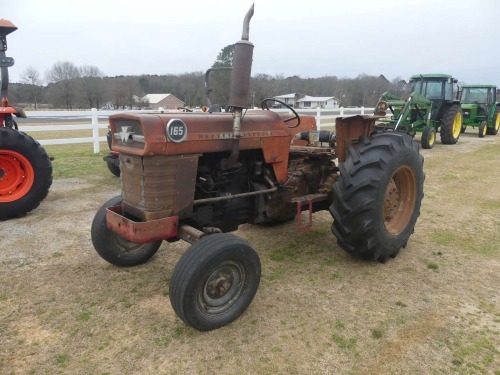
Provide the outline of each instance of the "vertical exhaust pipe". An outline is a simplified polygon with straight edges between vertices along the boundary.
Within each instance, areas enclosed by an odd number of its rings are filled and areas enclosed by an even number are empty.
[[[235,166],[239,155],[239,139],[241,135],[241,124],[243,109],[248,107],[249,90],[251,74],[251,70],[254,46],[249,40],[249,27],[250,21],[254,13],[254,5],[253,3],[245,16],[243,24],[243,30],[241,40],[237,41],[234,46],[233,59],[233,67],[231,75],[231,80],[229,106],[232,111],[234,119],[233,124],[233,141],[230,157],[225,161],[224,166],[226,170]]]

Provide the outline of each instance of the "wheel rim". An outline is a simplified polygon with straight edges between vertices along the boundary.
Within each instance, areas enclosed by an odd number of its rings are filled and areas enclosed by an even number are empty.
[[[112,247],[118,250],[118,255],[131,255],[141,253],[148,244],[141,244],[130,241],[119,235],[114,232],[110,231],[113,235],[114,242],[117,245]]]
[[[498,131],[500,127],[500,115],[498,115],[496,116],[495,127],[495,131]]]
[[[218,265],[210,274],[205,281],[199,294],[198,299],[201,310],[208,314],[219,314],[231,308],[239,299],[243,293],[246,277],[245,269],[241,263],[232,261],[226,261]]]
[[[436,138],[436,135],[434,131],[431,131],[428,138],[428,142],[431,147],[434,143]]]
[[[487,129],[487,124],[484,124],[483,128],[482,126],[481,132],[483,136],[486,135]]]
[[[413,212],[416,200],[416,190],[417,192],[416,178],[411,168],[406,166],[402,166],[394,173],[388,185],[385,193],[384,212],[384,223],[386,231],[391,235],[395,236],[401,233],[406,227],[409,222]]]
[[[458,112],[455,116],[453,123],[453,136],[454,138],[458,138],[459,137],[462,126],[462,116],[460,112]]]
[[[33,186],[35,173],[32,165],[26,157],[12,150],[0,150],[0,202],[3,203],[13,202],[25,196]]]

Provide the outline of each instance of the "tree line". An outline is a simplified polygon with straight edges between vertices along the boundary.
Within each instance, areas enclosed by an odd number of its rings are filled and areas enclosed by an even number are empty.
[[[14,103],[19,103],[29,108],[38,109],[42,107],[64,109],[77,109],[110,107],[116,109],[148,107],[148,103],[136,100],[147,94],[162,93],[171,93],[184,102],[187,107],[207,105],[205,90],[205,75],[202,71],[181,74],[121,76],[107,77],[98,67],[89,65],[77,66],[70,61],[55,63],[43,76],[34,67],[29,67],[23,72],[19,83],[11,83],[9,89],[10,100]],[[378,98],[384,91],[392,91],[399,95],[406,91],[406,83],[398,77],[390,81],[382,75],[376,76],[361,74],[354,78],[339,78],[335,76],[327,76],[315,78],[303,78],[297,75],[286,77],[282,74],[273,75],[257,74],[251,77],[249,105],[258,107],[264,98],[291,93],[314,96],[334,96],[341,101],[342,106],[359,106],[372,107],[376,105]],[[226,105],[229,99],[230,70],[214,71],[210,78],[210,102]],[[233,50],[231,45],[223,48],[212,66],[214,68],[231,66]]]

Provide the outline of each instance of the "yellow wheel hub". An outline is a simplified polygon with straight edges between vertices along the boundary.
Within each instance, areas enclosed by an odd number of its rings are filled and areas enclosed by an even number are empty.
[[[495,125],[494,124],[495,130],[496,131],[498,131],[500,127],[500,114],[496,116]]]
[[[459,111],[455,116],[453,123],[453,136],[454,138],[458,138],[459,137],[462,126],[462,115]]]

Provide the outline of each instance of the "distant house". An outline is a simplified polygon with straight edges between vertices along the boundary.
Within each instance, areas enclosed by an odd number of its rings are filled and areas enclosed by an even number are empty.
[[[305,96],[302,98],[297,100],[298,104],[298,108],[316,108],[321,107],[319,108],[334,109],[340,107],[340,100],[332,96],[333,97],[321,97]]]
[[[165,109],[175,109],[179,107],[183,107],[185,103],[173,95],[169,93],[166,94],[148,94],[140,99],[144,102],[148,102],[151,109],[157,110],[161,107]]]
[[[298,93],[289,93],[291,94],[286,94],[273,97],[273,98],[281,101],[291,106],[292,107],[297,107],[297,101],[300,97]],[[273,108],[280,108],[283,106],[276,102],[273,104]]]

